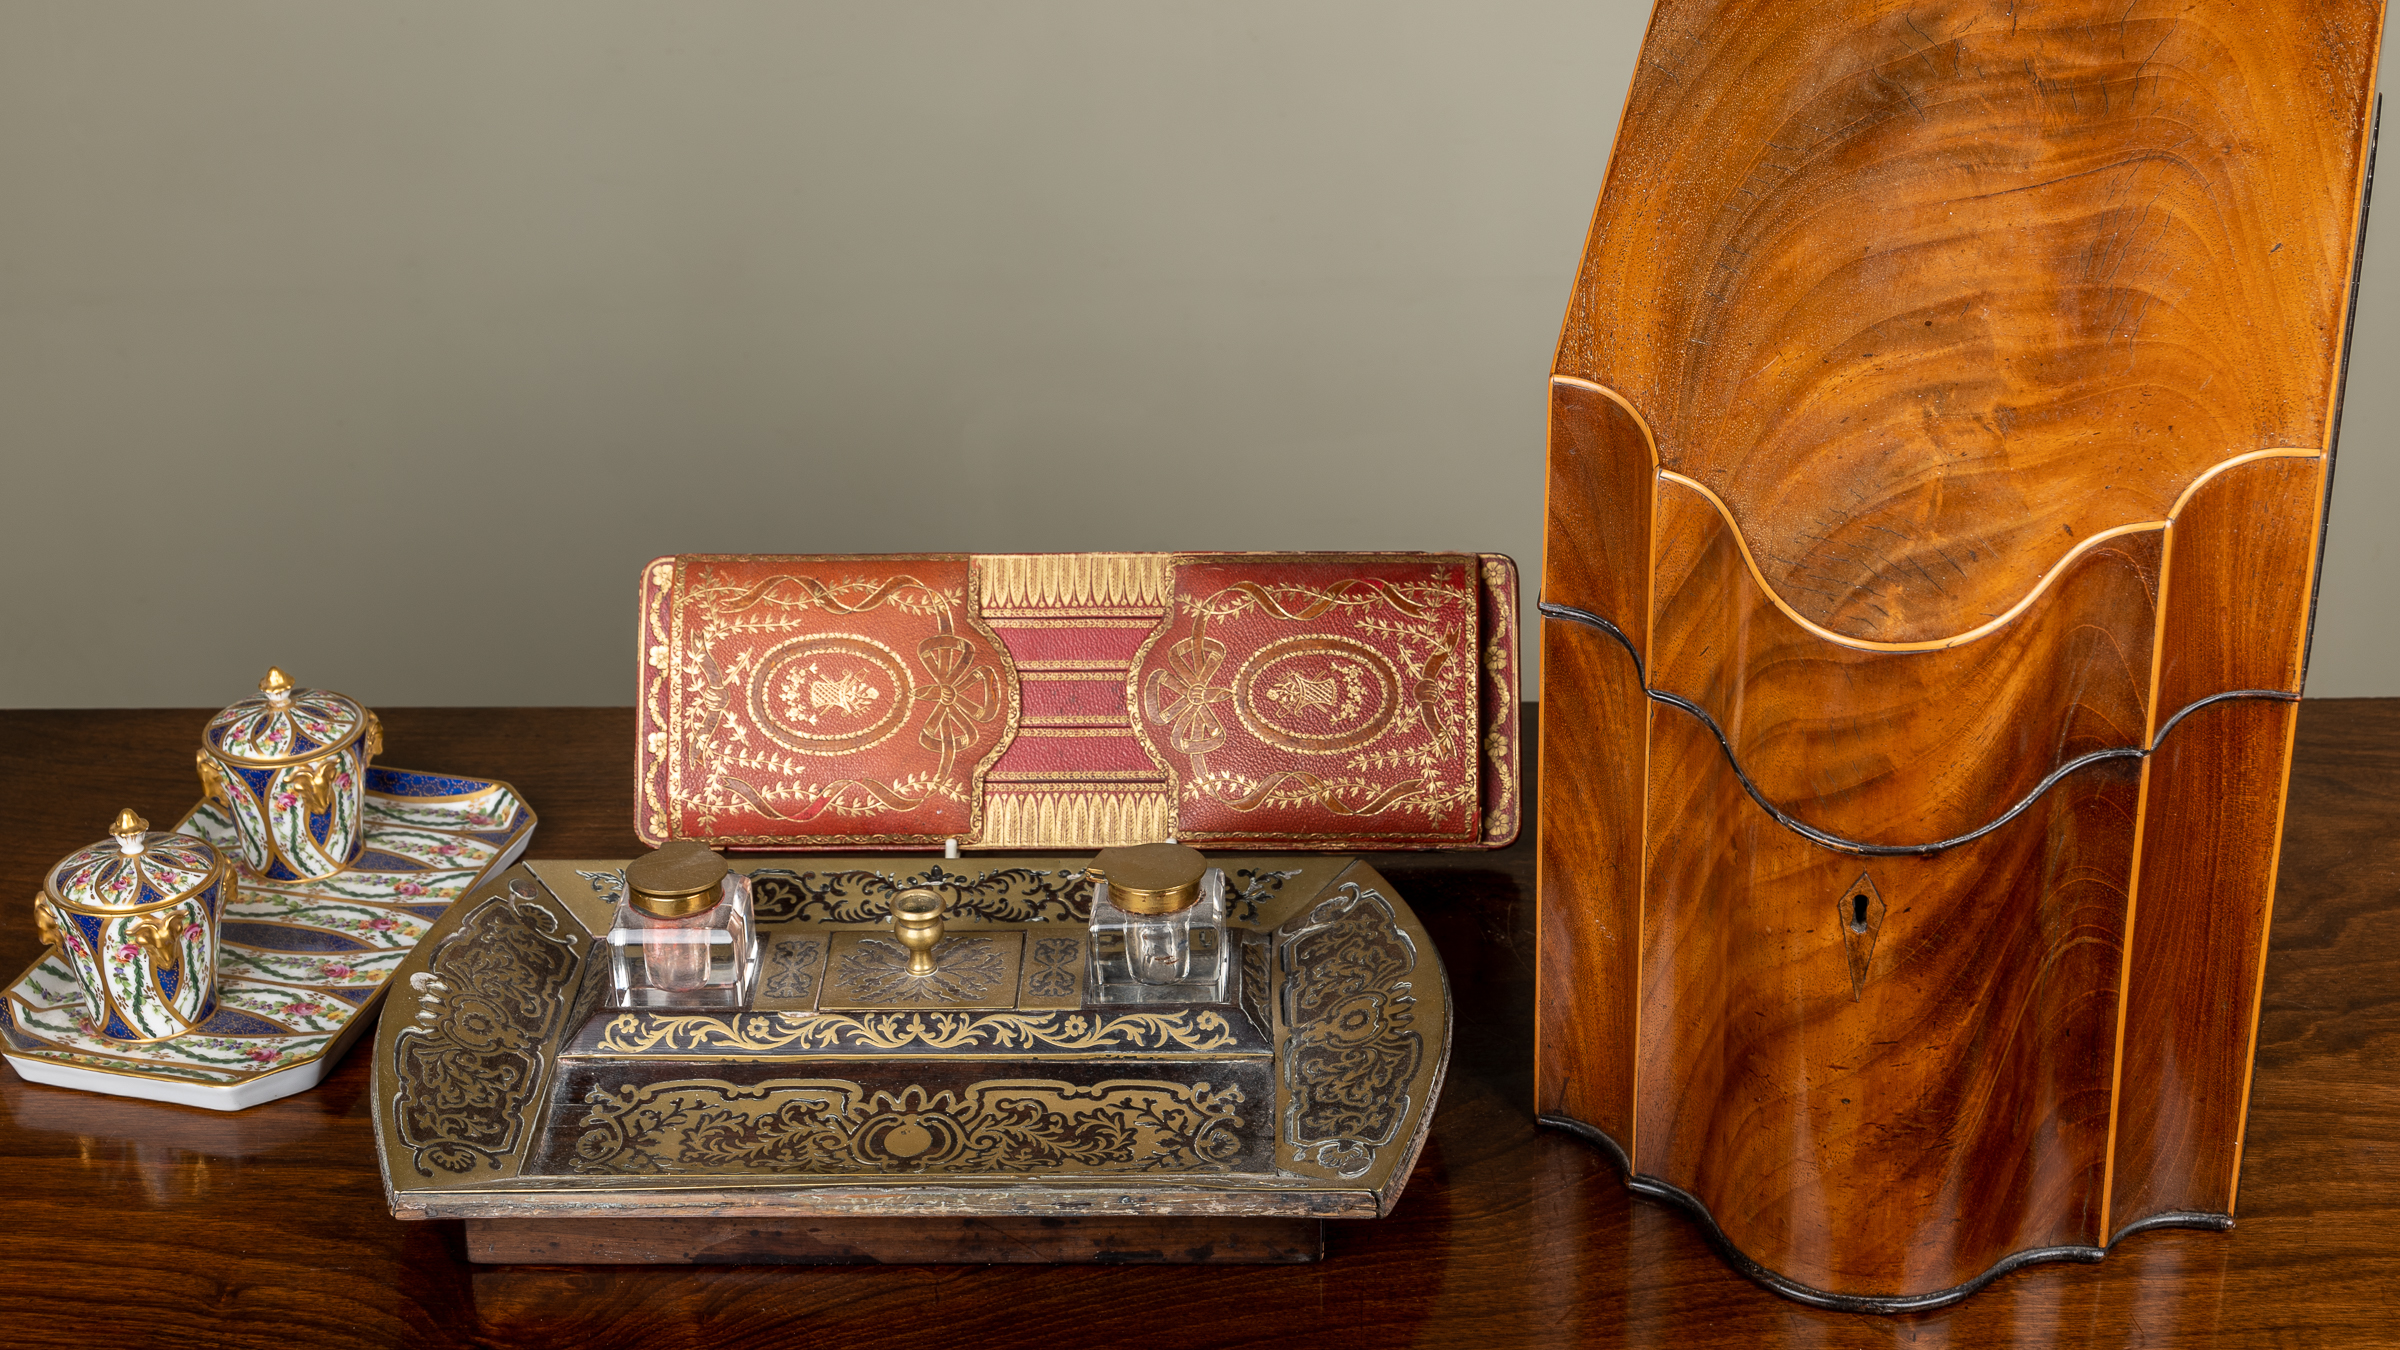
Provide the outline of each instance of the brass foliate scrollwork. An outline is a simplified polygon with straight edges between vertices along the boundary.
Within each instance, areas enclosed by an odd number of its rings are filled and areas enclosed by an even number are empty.
[[[37,895],[33,902],[34,913],[38,939],[43,946],[53,948],[63,948],[63,941],[57,920],[45,898]]]
[[[1250,1125],[1239,1112],[1247,1097],[1238,1087],[1120,1079],[1088,1086],[1042,1080],[994,1080],[951,1090],[914,1085],[876,1091],[849,1080],[782,1080],[748,1086],[700,1079],[591,1090],[571,1167],[584,1174],[888,1174],[967,1173],[1125,1174],[1226,1170],[1245,1148]]]
[[[761,985],[761,992],[769,998],[800,1000],[814,999],[817,982],[817,968],[822,959],[824,945],[820,939],[781,939],[772,948],[771,967]]]
[[[478,1167],[497,1168],[520,1144],[542,1075],[544,1045],[567,1010],[564,994],[578,966],[575,945],[560,936],[558,917],[545,908],[505,896],[484,902],[440,944],[427,969],[410,977],[420,1005],[415,1021],[394,1039],[393,1060],[399,1087],[392,1109],[397,1138],[421,1176],[464,1175]]]
[[[1035,1053],[1102,1051],[1206,1051],[1233,1048],[1238,1041],[1224,1015],[1213,1010],[1181,1009],[1173,1012],[1131,1011],[1100,1014],[1064,1010],[967,1012],[921,1011],[826,1014],[757,1013],[736,1018],[628,1012],[612,1020],[602,1031],[596,1048],[610,1054],[667,1055],[728,1052],[788,1054],[806,1051],[900,1051],[923,1052],[1011,1050]]]
[[[1016,867],[965,875],[936,867],[895,877],[865,869],[797,872],[778,868],[760,868],[751,872],[757,918],[762,924],[802,921],[866,924],[883,921],[894,893],[913,887],[931,887],[942,892],[950,919],[1016,923],[1038,921],[1086,921],[1089,917],[1093,885],[1076,869],[1047,870]]]
[[[1424,1038],[1414,1027],[1416,949],[1382,894],[1346,882],[1302,920],[1286,926],[1280,939],[1285,968],[1284,1011],[1291,1028],[1283,1064],[1286,1095],[1285,1140],[1294,1150],[1290,1161],[1312,1163],[1347,1178],[1364,1174],[1380,1149],[1394,1140],[1411,1104],[1408,1090],[1425,1052]]]
[[[879,1004],[912,1001],[964,1004],[986,999],[1013,971],[992,938],[968,934],[942,938],[938,919],[929,927],[901,927],[899,935],[904,944],[914,935],[934,937],[934,945],[899,947],[876,938],[865,938],[843,956],[828,985],[829,998],[851,1004]]]
[[[384,733],[379,717],[369,709],[366,713],[366,729],[363,741],[363,756],[368,760],[380,757],[384,750]]]

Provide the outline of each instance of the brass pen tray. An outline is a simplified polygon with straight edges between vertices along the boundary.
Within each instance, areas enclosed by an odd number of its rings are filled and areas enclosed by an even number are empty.
[[[374,1044],[374,1112],[380,1162],[392,1213],[403,1219],[1249,1215],[1303,1219],[1377,1218],[1397,1201],[1427,1131],[1448,1055],[1451,1017],[1443,968],[1419,921],[1375,870],[1349,857],[1242,858],[1228,868],[1227,938],[1240,956],[1222,1003],[1098,1004],[1087,994],[1089,884],[1079,858],[746,859],[761,942],[759,974],[748,1008],[709,1013],[607,1010],[605,941],[622,862],[533,862],[490,877],[454,905],[400,969]],[[935,980],[877,980],[890,896],[915,885],[945,894],[949,934],[979,938]]]

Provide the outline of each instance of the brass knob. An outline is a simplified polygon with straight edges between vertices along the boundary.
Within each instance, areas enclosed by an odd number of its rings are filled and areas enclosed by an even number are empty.
[[[944,933],[944,899],[937,890],[917,886],[901,891],[894,896],[890,904],[897,938],[910,954],[908,970],[911,975],[921,977],[931,975],[936,968],[933,952]]]

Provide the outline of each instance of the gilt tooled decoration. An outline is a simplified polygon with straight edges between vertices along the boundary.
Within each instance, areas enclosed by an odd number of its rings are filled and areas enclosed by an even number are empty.
[[[1382,832],[1469,840],[1481,831],[1482,743],[1472,710],[1479,708],[1480,562],[1462,557],[1453,565],[1379,569],[1366,562],[1307,581],[1293,579],[1291,566],[1235,560],[1186,563],[1178,572],[1181,605],[1166,631],[1135,665],[1141,725],[1178,783],[1185,836],[1370,837]]]
[[[427,969],[410,979],[419,1002],[415,1021],[398,1032],[394,1045],[398,1087],[393,1111],[398,1133],[419,1173],[467,1173],[481,1164],[496,1167],[519,1146],[541,1079],[544,1047],[566,1009],[567,986],[578,964],[573,945],[559,935],[559,919],[550,910],[503,895],[483,902],[440,946]]]
[[[879,842],[932,842],[975,833],[981,810],[975,783],[1010,740],[1018,715],[1018,689],[1006,650],[973,613],[970,566],[963,557],[905,559],[905,570],[867,577],[845,559],[787,559],[766,575],[743,559],[702,560],[673,574],[674,618],[651,656],[675,690],[670,726],[656,735],[666,756],[675,835],[749,840],[810,828],[819,817],[839,819],[844,833]]]
[[[917,1086],[873,1091],[847,1080],[777,1080],[742,1088],[715,1079],[592,1089],[571,1167],[586,1174],[799,1173],[1101,1173],[1221,1171],[1244,1150],[1243,1093],[1236,1087],[1120,1080],[1084,1087],[1053,1081],[987,1081],[954,1092]]]
[[[650,844],[683,837],[730,848],[778,848],[803,838],[878,850],[956,841],[962,849],[1083,849],[1169,837],[1264,847],[1390,843],[1429,847],[1500,847],[1517,829],[1515,566],[1502,556],[1444,553],[1125,554],[1030,555],[689,555],[658,559],[643,571],[636,833]]]
[[[1344,1177],[1358,1177],[1373,1164],[1378,1149],[1391,1143],[1410,1108],[1409,1087],[1424,1057],[1423,1038],[1413,1025],[1415,1000],[1411,980],[1418,954],[1383,895],[1347,882],[1281,935],[1284,1009],[1290,1033],[1284,1048],[1285,1140],[1291,1162],[1315,1164]]]

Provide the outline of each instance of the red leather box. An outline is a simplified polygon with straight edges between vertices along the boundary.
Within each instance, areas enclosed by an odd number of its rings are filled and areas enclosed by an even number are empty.
[[[1171,837],[1209,848],[1501,847],[1517,835],[1518,660],[1515,563],[1498,554],[681,555],[653,560],[642,576],[637,832],[648,843],[690,838],[729,848],[857,847],[1082,848]]]

